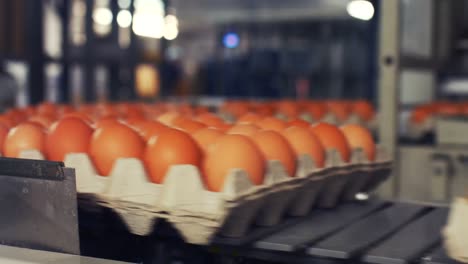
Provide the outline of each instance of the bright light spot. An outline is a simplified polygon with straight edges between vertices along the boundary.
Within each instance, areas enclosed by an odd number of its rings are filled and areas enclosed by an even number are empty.
[[[178,23],[178,20],[176,16],[172,15],[166,15],[165,20],[166,25],[171,24],[176,25],[177,27]]]
[[[134,3],[134,8],[137,10],[159,10],[163,12],[164,10],[164,4],[162,0],[135,0]]]
[[[239,45],[240,39],[239,40],[239,35],[235,33],[227,33],[223,38],[223,43],[225,47],[230,48],[235,48]]]
[[[165,20],[164,34],[164,38],[168,40],[173,40],[177,37],[179,32],[178,29],[178,20],[176,16],[172,15],[166,15]]]
[[[113,16],[111,10],[107,8],[95,8],[93,12],[93,19],[96,24],[107,26],[111,24],[112,22]]]
[[[174,40],[178,35],[178,30],[177,26],[173,25],[166,25],[166,26],[164,30],[164,38],[168,40]]]
[[[349,15],[355,18],[363,20],[370,20],[374,15],[374,9],[373,5],[369,1],[363,0],[353,0],[347,4],[347,11]]]
[[[163,16],[159,16],[151,13],[146,13],[140,12],[142,13],[136,13],[133,18],[133,26],[132,28],[135,34],[142,37],[159,38],[163,37],[164,33],[164,24],[165,24]]]
[[[131,1],[132,0],[118,0],[118,4],[121,9],[126,9],[130,7]]]
[[[131,25],[132,21],[132,17],[131,13],[127,10],[121,10],[117,15],[117,22],[120,27],[125,28],[129,27]]]
[[[356,199],[360,201],[364,201],[369,199],[369,195],[365,193],[357,193],[355,197]]]

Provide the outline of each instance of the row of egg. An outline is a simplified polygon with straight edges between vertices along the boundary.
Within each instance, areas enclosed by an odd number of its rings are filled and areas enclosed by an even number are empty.
[[[79,109],[63,113],[64,107],[50,104],[43,104],[33,108],[35,113],[30,116],[18,113],[26,113],[26,109],[15,109],[0,117],[0,145],[3,155],[9,157],[18,157],[22,150],[36,149],[42,152],[48,160],[62,161],[67,153],[88,153],[100,175],[105,176],[109,174],[115,161],[119,158],[132,157],[143,160],[151,181],[157,183],[162,183],[169,167],[178,164],[191,164],[197,166],[201,171],[207,188],[212,191],[220,191],[224,182],[224,178],[232,168],[245,169],[254,184],[262,184],[265,173],[267,160],[279,160],[283,165],[290,176],[295,175],[296,161],[299,155],[308,154],[312,157],[319,168],[324,166],[325,150],[331,148],[338,150],[344,161],[349,161],[351,148],[362,148],[371,162],[375,157],[375,146],[372,136],[367,129],[357,125],[348,125],[340,127],[325,123],[311,124],[303,120],[297,119],[285,121],[272,116],[263,117],[251,112],[246,113],[234,123],[226,123],[217,115],[204,111],[186,114],[181,111],[170,111],[150,117],[136,115],[138,110],[122,111],[127,117],[118,117],[111,115],[102,115],[102,105],[96,105],[91,114]],[[130,103],[126,109],[140,109]],[[10,120],[11,127],[1,120]],[[44,122],[45,118],[50,118],[52,122]]]
[[[372,105],[372,104],[364,100],[327,100],[321,101],[303,100],[299,101],[285,100],[279,101],[260,102],[238,101],[226,101],[220,108],[221,112],[230,114],[235,118],[240,118],[247,113],[255,113],[262,116],[275,115],[279,115],[287,119],[291,120],[299,117],[303,114],[307,114],[314,120],[322,120],[326,114],[331,113],[341,122],[347,120],[351,114],[355,114],[360,117],[363,121],[371,121],[375,116],[375,110]]]
[[[422,124],[430,118],[437,115],[440,116],[451,116],[468,115],[468,102],[455,102],[437,101],[434,102],[423,104],[416,107],[412,110],[410,118],[410,122],[414,124]]]

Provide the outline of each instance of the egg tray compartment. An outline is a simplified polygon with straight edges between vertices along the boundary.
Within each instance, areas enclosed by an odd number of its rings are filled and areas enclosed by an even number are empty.
[[[77,188],[81,201],[90,205],[97,204],[110,208],[116,212],[127,226],[130,232],[139,235],[150,235],[157,220],[164,217],[180,232],[187,242],[198,244],[207,244],[214,235],[229,237],[242,237],[252,226],[272,226],[281,222],[285,215],[300,216],[308,214],[318,200],[320,206],[329,208],[336,206],[343,194],[362,188],[370,190],[378,184],[374,171],[380,163],[362,164],[362,150],[353,151],[353,164],[344,164],[336,150],[327,151],[327,167],[322,169],[315,168],[313,160],[307,155],[299,157],[296,177],[288,177],[282,165],[276,161],[269,161],[264,185],[254,186],[243,170],[232,170],[227,178],[222,192],[211,192],[206,190],[196,167],[189,165],[179,165],[171,167],[163,184],[150,183],[140,160],[128,158],[117,160],[110,175],[106,177],[98,176],[87,154],[81,153],[67,155],[65,165],[76,169]],[[38,151],[25,151],[21,156],[25,158],[43,158]],[[360,182],[358,189],[348,182]],[[360,173],[364,167],[368,172],[365,177]]]

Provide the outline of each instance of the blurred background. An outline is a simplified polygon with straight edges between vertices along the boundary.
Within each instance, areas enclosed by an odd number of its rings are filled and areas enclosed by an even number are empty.
[[[371,1],[372,14],[362,20],[351,17],[347,10],[348,0],[243,1],[211,0],[182,1],[144,0],[79,0],[11,1],[3,0],[0,7],[1,13],[0,52],[4,69],[14,76],[19,85],[18,104],[36,103],[45,100],[63,102],[135,99],[151,99],[168,96],[197,96],[201,95],[254,98],[306,97],[327,98],[374,98],[376,89],[377,19],[373,19],[379,2]]]
[[[387,146],[398,167],[396,175],[383,189],[384,194],[411,200],[447,201],[454,195],[462,193],[466,182],[465,171],[468,164],[468,148],[464,147],[463,128],[459,127],[438,133],[440,127],[448,128],[447,123],[439,127],[434,120],[441,116],[462,117],[466,114],[464,101],[468,94],[468,16],[468,0],[404,0],[400,1],[358,0],[189,0],[0,0],[0,70],[2,74],[1,96],[4,106],[24,106],[45,101],[78,104],[92,102],[137,101],[155,101],[168,99],[215,102],[226,99],[363,99],[373,104],[378,112],[380,142]]]

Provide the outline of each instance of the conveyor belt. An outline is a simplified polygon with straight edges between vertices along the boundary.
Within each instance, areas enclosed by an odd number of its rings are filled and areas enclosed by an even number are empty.
[[[250,232],[248,236],[238,240],[232,238],[226,246],[241,245],[247,257],[273,261],[284,261],[288,263],[313,263],[319,259],[328,263],[355,263],[390,264],[422,263],[427,264],[453,264],[458,263],[448,258],[441,246],[441,231],[446,222],[449,208],[432,207],[406,203],[393,203],[377,201],[361,204],[347,204],[332,210],[316,210],[309,216],[296,220],[294,224],[280,229],[250,243],[242,245],[242,241],[249,241],[248,237],[257,235],[255,229]],[[244,254],[236,246],[235,255]],[[222,244],[223,239],[215,241]]]
[[[241,238],[216,238],[211,245],[203,247],[186,245],[180,238],[174,239],[178,236],[176,232],[163,232],[168,228],[169,224],[156,226],[155,233],[151,238],[140,241],[144,245],[151,247],[154,245],[163,246],[164,250],[158,250],[161,259],[171,259],[171,252],[183,252],[183,261],[178,261],[185,264],[204,263],[206,259],[229,258],[234,264],[240,258],[242,263],[258,263],[254,260],[260,260],[264,263],[350,263],[395,264],[417,263],[424,264],[457,264],[457,262],[449,259],[442,247],[441,231],[447,220],[448,208],[427,206],[407,203],[397,203],[374,200],[360,203],[348,203],[333,209],[324,210],[320,209],[313,210],[309,216],[286,219],[282,224],[272,227],[253,228],[247,235]],[[107,238],[111,234],[105,233],[106,241],[117,241],[122,238]],[[87,245],[94,248],[99,252],[99,243]],[[108,219],[99,220],[108,223],[116,220]],[[200,258],[204,261],[195,261],[196,257]],[[172,241],[164,246],[165,241]],[[89,241],[83,241],[86,245]]]

